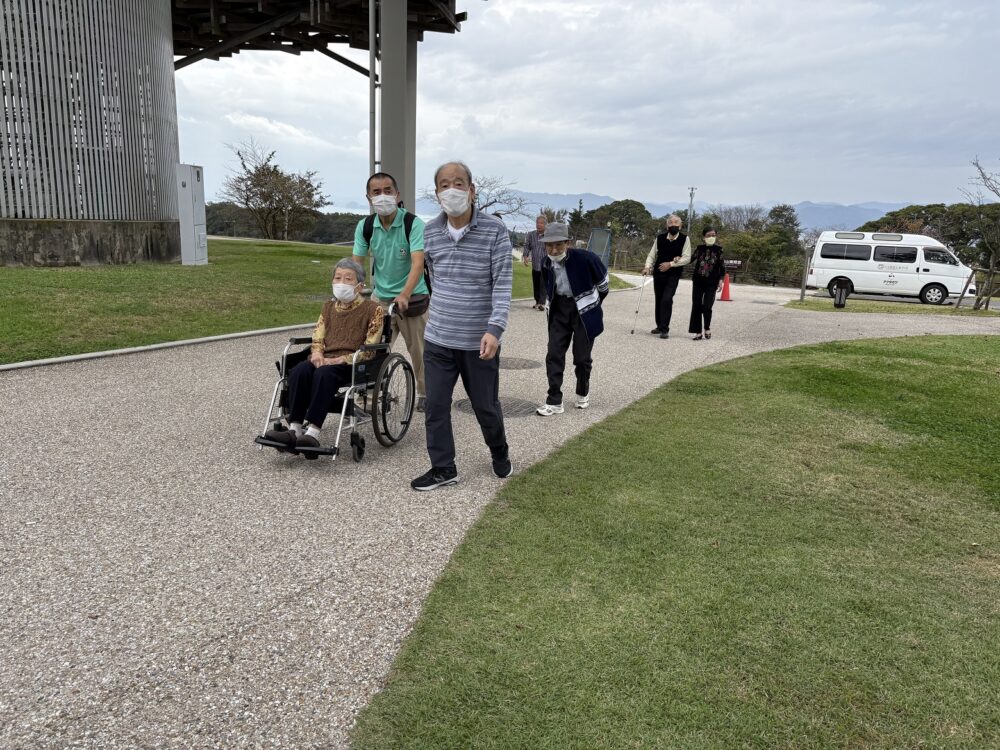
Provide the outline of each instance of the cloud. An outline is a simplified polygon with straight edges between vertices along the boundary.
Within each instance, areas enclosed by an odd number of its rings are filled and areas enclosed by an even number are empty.
[[[235,127],[269,141],[276,141],[280,144],[290,142],[303,146],[313,146],[326,149],[334,147],[331,143],[291,124],[241,112],[226,113],[225,119]]]
[[[971,155],[997,153],[994,123],[1000,119],[1000,104],[993,95],[994,52],[1000,39],[1000,10],[992,0],[935,1],[877,0],[627,0],[623,2],[524,0],[466,3],[469,19],[458,34],[426,34],[420,49],[418,80],[418,187],[428,184],[434,168],[445,159],[464,158],[478,174],[507,175],[527,191],[594,192],[661,202],[681,199],[693,183],[708,202],[959,200]],[[249,133],[279,152],[279,162],[293,169],[318,169],[334,194],[356,195],[367,174],[368,83],[363,77],[318,55],[287,56],[274,53],[242,53],[227,61],[194,65],[177,75],[182,147],[205,159],[208,177],[227,156],[221,145]],[[347,52],[367,66],[365,52]]]

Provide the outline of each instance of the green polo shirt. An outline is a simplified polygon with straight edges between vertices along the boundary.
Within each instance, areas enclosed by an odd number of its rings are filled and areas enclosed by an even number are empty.
[[[364,239],[364,219],[358,222],[355,232],[353,254],[359,256],[367,256],[370,249],[375,262],[374,283],[374,293],[377,298],[390,301],[402,292],[411,269],[411,252],[424,252],[424,222],[418,217],[414,217],[408,244],[405,236],[404,221],[405,209],[399,208],[396,213],[393,223],[387,231],[383,226],[381,220],[377,217],[374,223],[370,246]],[[416,294],[428,294],[428,289],[422,277],[412,292]]]

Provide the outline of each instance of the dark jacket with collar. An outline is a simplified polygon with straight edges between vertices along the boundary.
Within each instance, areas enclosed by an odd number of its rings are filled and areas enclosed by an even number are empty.
[[[603,332],[603,313],[601,304],[609,292],[609,279],[607,269],[597,255],[587,250],[570,248],[564,261],[567,276],[574,299],[589,339],[593,340]],[[550,258],[546,257],[542,267],[543,278],[548,299],[552,300],[556,294],[555,285],[555,276]]]

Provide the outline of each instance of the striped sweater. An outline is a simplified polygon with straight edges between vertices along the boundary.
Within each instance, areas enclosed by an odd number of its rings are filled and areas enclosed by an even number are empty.
[[[482,336],[488,332],[500,339],[507,326],[512,292],[512,251],[507,228],[499,218],[483,214],[474,208],[471,221],[464,236],[456,243],[447,231],[447,215],[443,213],[426,224],[424,235],[424,250],[431,281],[432,293],[424,339],[440,346],[453,349],[479,351]]]

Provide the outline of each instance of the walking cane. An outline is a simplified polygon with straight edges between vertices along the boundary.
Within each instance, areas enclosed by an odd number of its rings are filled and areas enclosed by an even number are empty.
[[[632,330],[630,331],[630,335],[634,335],[635,327],[638,318],[639,310],[641,304],[641,300],[643,295],[644,289],[647,284],[645,277],[643,277],[643,281],[640,289],[640,293],[634,318]]]

